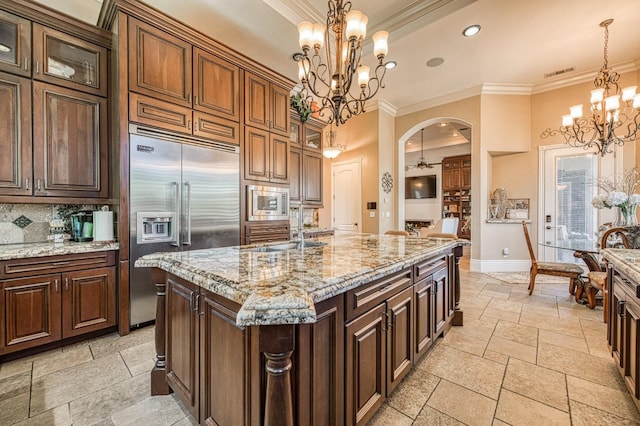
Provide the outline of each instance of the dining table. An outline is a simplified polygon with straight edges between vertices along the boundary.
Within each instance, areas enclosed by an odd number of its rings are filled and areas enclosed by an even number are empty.
[[[582,259],[590,271],[604,271],[604,267],[599,260],[600,245],[600,241],[596,239],[559,239],[554,241],[547,241],[539,243],[542,246],[562,250],[572,251],[574,257]]]

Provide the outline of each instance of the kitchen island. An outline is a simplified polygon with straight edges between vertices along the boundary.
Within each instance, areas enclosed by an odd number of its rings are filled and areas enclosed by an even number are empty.
[[[365,234],[347,234],[304,241],[304,248],[297,243],[233,247],[177,253],[160,253],[142,257],[136,263],[136,267],[151,267],[158,298],[156,328],[157,363],[152,373],[152,394],[177,392],[199,422],[223,425],[250,424],[362,424],[369,420],[387,397],[436,339],[453,324],[462,326],[462,312],[458,309],[459,293],[458,260],[465,242],[453,239],[427,239]]]

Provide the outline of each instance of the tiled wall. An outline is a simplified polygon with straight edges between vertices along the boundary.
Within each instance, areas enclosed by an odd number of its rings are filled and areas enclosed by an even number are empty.
[[[317,227],[319,222],[319,214],[318,209],[308,209],[306,207],[303,211],[303,225],[308,226]],[[298,218],[299,208],[290,208],[290,225],[292,229],[296,229],[298,224]]]
[[[0,244],[30,243],[33,242],[46,242],[49,235],[49,222],[53,219],[66,219],[71,214],[81,210],[97,210],[99,206],[89,205],[54,205],[32,204],[0,204]]]

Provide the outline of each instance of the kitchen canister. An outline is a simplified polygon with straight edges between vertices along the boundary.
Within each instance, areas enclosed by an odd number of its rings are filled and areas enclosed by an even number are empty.
[[[108,207],[104,206],[101,211],[93,211],[93,241],[110,241],[114,240],[113,213],[113,211],[107,211]]]

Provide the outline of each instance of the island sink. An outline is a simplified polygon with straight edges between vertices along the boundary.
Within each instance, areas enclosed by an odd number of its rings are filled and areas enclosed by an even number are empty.
[[[289,250],[300,250],[305,248],[309,248],[322,247],[328,244],[326,242],[308,241],[297,242],[294,241],[285,243],[266,246],[243,248],[239,249],[243,251],[256,252],[279,252]]]

